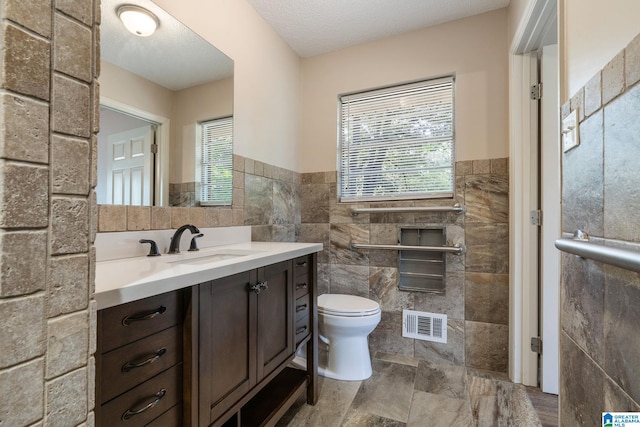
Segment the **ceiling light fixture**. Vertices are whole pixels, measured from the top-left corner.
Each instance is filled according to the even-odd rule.
[[[120,19],[128,31],[138,36],[145,37],[149,36],[154,33],[159,25],[159,20],[153,13],[139,6],[133,5],[123,5],[117,8],[117,14]]]

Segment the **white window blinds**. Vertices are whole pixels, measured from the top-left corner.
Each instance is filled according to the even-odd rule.
[[[453,195],[454,175],[454,77],[448,77],[342,96],[340,100],[339,183],[341,201],[376,200],[393,200],[415,198],[449,197]]]
[[[233,150],[233,143],[232,133],[233,123],[232,116],[200,123],[200,181],[199,196],[201,205],[232,205]]]

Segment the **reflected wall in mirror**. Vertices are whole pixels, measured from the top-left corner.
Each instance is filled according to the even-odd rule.
[[[197,124],[204,121],[233,115],[233,61],[217,49],[149,0],[102,0],[100,95],[100,131],[98,135],[98,168],[97,203],[102,204],[113,204],[169,206],[195,206]],[[155,33],[148,37],[140,37],[128,32],[117,16],[117,9],[124,4],[134,4],[144,8],[156,15],[160,23]]]

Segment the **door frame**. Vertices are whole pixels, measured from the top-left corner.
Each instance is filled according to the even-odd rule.
[[[156,132],[156,142],[158,146],[158,151],[156,154],[156,162],[157,166],[154,171],[155,183],[153,206],[168,206],[169,200],[169,161],[170,153],[169,149],[170,133],[170,119],[140,109],[113,99],[102,96],[100,98],[100,105],[143,119],[150,122],[154,122],[158,125]]]
[[[510,228],[509,286],[510,290],[509,316],[510,320],[509,339],[509,376],[512,381],[531,386],[538,386],[538,355],[530,350],[530,338],[538,335],[538,274],[539,270],[538,247],[538,226],[531,226],[530,215],[531,211],[539,209],[537,201],[537,185],[531,186],[531,177],[539,175],[537,170],[533,170],[530,160],[532,150],[537,151],[537,140],[533,140],[534,131],[533,126],[537,127],[537,109],[530,100],[530,80],[533,57],[527,53],[538,49],[551,25],[557,25],[558,0],[530,0],[509,49],[509,109],[511,113],[509,118]]]

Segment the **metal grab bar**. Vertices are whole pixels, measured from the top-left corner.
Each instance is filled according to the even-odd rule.
[[[362,213],[402,213],[425,212],[455,212],[459,214],[466,212],[466,208],[464,205],[456,204],[452,206],[435,206],[413,207],[391,207],[369,208],[351,208],[352,215],[356,215]]]
[[[458,255],[466,254],[466,246],[457,244],[453,246],[423,246],[401,245],[392,245],[370,244],[366,244],[350,243],[349,247],[351,250],[364,249],[394,250],[410,250],[417,251],[440,252],[452,253]]]
[[[559,250],[579,256],[619,267],[636,272],[640,272],[640,252],[634,250],[617,248],[596,243],[589,242],[588,238],[577,238],[560,238],[555,241],[555,245]],[[575,237],[583,234],[576,232]]]

